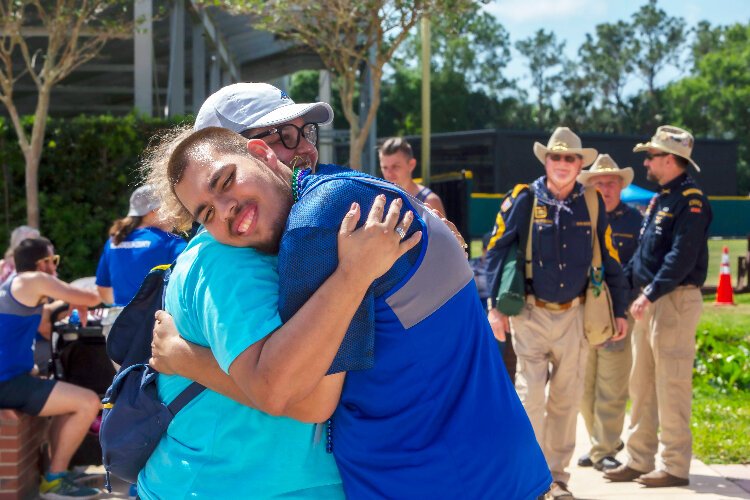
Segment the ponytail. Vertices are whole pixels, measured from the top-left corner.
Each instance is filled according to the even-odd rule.
[[[116,220],[111,227],[109,231],[109,235],[112,239],[115,245],[119,244],[127,238],[131,232],[137,228],[141,224],[143,217],[139,216],[130,216]]]

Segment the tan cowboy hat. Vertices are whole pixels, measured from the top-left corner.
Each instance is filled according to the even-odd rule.
[[[632,183],[634,175],[633,169],[630,166],[621,170],[614,160],[607,154],[600,154],[590,169],[586,171],[582,171],[577,178],[578,182],[585,185],[597,176],[609,175],[613,175],[621,177],[623,182],[623,189]]]
[[[687,131],[678,127],[669,125],[658,127],[656,132],[649,142],[637,144],[632,151],[637,152],[647,151],[649,149],[657,149],[661,151],[685,158],[697,171],[701,171],[699,167],[690,157],[694,143],[694,137]]]
[[[583,166],[585,167],[591,164],[597,156],[598,152],[592,148],[582,148],[581,142],[580,138],[567,127],[558,127],[551,136],[546,147],[539,142],[535,142],[533,148],[534,153],[541,163],[545,165],[545,159],[547,154],[554,153],[561,154],[570,153],[582,156],[583,160]]]

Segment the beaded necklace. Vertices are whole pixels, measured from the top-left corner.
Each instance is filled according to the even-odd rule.
[[[291,184],[293,196],[293,199],[295,203],[300,200],[301,194],[302,180],[309,175],[313,171],[309,168],[294,167],[291,179]]]

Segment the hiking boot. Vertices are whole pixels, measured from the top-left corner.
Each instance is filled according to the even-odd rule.
[[[577,465],[580,467],[591,467],[594,465],[589,453],[585,453],[585,454],[578,458]]]
[[[43,477],[39,488],[41,498],[45,500],[65,500],[69,499],[84,500],[98,498],[100,490],[76,484],[69,478],[67,474],[64,474],[50,481]]]
[[[641,475],[636,481],[644,486],[653,488],[662,487],[667,487],[686,486],[690,483],[688,478],[682,478],[674,476],[662,470],[656,470],[647,474]]]
[[[617,459],[611,456],[607,456],[593,464],[594,469],[598,471],[606,471],[615,469],[623,465]]]
[[[567,484],[561,481],[554,481],[551,485],[549,492],[547,494],[547,498],[552,500],[557,499],[574,499],[573,494],[567,489]]]
[[[626,465],[621,465],[621,466],[611,470],[605,472],[603,477],[613,482],[627,482],[632,481],[646,473],[644,472],[633,469]]]

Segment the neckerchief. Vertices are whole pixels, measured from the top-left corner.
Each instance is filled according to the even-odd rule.
[[[554,219],[554,224],[559,226],[559,217],[561,210],[572,214],[572,210],[569,205],[579,196],[583,194],[585,187],[577,182],[570,194],[563,200],[559,200],[552,195],[546,185],[546,176],[542,176],[533,182],[532,187],[534,190],[535,195],[539,202],[556,208]]]

